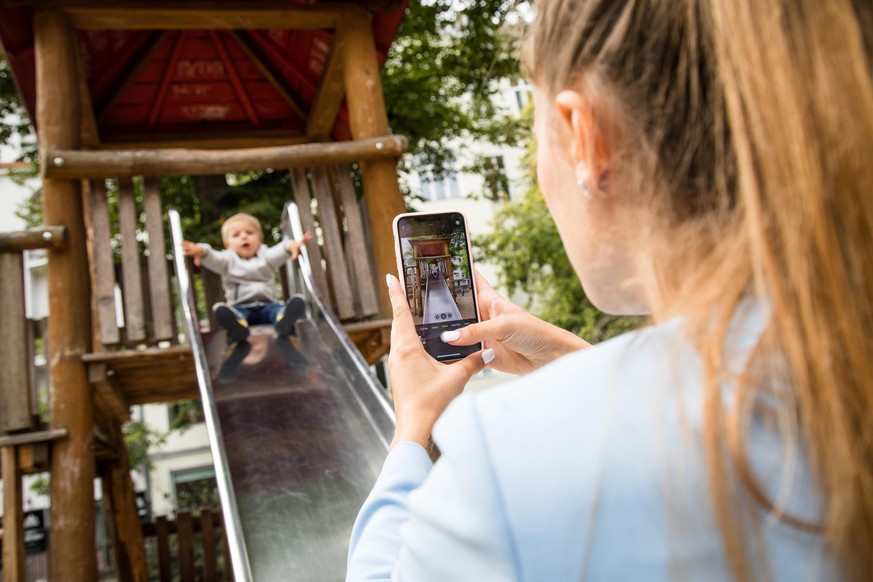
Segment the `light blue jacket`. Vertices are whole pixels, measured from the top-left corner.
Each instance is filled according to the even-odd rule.
[[[730,580],[730,576],[710,503],[711,497],[700,435],[703,384],[701,363],[677,319],[574,353],[510,384],[456,399],[439,421],[433,435],[443,454],[433,468],[425,451],[414,443],[399,443],[388,456],[379,479],[360,512],[351,537],[347,579],[452,582],[618,580]],[[756,422],[749,430],[746,447],[753,470],[768,494],[795,515],[815,521],[820,511],[804,458],[783,445],[775,429]],[[790,581],[839,579],[820,536],[792,529],[750,502],[735,509],[739,516],[750,506],[760,527],[769,565],[758,571],[758,578]],[[735,320],[724,358],[734,371],[741,369],[763,326],[761,309],[749,309]],[[748,526],[748,548],[755,553],[755,526]],[[722,391],[729,405],[731,388]]]

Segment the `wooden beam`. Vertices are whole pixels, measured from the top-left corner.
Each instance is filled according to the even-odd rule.
[[[102,119],[120,97],[137,77],[144,66],[148,63],[167,35],[167,31],[154,31],[145,43],[145,47],[141,51],[134,62],[125,67],[124,73],[122,77],[113,83],[112,92],[98,103],[95,111],[95,115],[98,120]]]
[[[96,406],[109,418],[119,425],[130,419],[130,405],[118,386],[114,371],[109,369],[106,363],[93,363],[88,366],[90,382],[94,385]]]
[[[19,469],[22,475],[30,475],[50,471],[50,442],[40,442],[18,446],[18,457]]]
[[[87,354],[83,356],[83,361],[90,365],[107,363],[107,375],[112,372],[113,380],[127,403],[131,405],[199,398],[199,390],[191,351],[189,346],[175,346],[167,348],[154,348]]]
[[[254,108],[251,100],[241,80],[232,60],[229,55],[222,39],[218,32],[214,30],[209,30],[209,35],[227,74],[235,92],[252,126],[256,128],[260,126],[260,120]]]
[[[24,532],[23,523],[23,491],[15,446],[6,446],[1,449],[0,461],[2,461],[3,497],[4,520],[2,552],[3,578],[4,582],[24,582],[25,578]]]
[[[66,229],[62,226],[43,226],[22,231],[0,232],[0,253],[11,252],[20,252],[26,250],[49,248],[60,250],[66,246]]]
[[[384,135],[355,141],[227,150],[194,150],[174,149],[143,151],[115,151],[45,150],[41,152],[43,177],[50,179],[102,179],[114,177],[189,175],[209,174],[348,163],[387,158],[392,168],[396,159],[406,150],[407,142],[403,136]]]
[[[256,41],[250,32],[246,31],[242,31],[240,37],[246,40],[252,48],[257,50],[258,54],[264,54],[264,61],[271,61],[281,66],[286,74],[292,78],[291,81],[306,87],[314,92],[317,88],[314,82],[309,78],[298,70],[298,65],[275,43],[270,41],[261,43]]]
[[[303,132],[284,130],[261,130],[256,132],[252,131],[240,133],[199,133],[193,132],[182,135],[174,134],[155,134],[105,137],[99,150],[134,150],[172,148],[187,149],[221,149],[295,145],[309,142]]]
[[[87,243],[93,304],[92,312],[96,317],[95,327],[92,339],[92,347],[96,350],[106,346],[120,343],[121,337],[117,322],[117,304],[115,296],[116,282],[116,274],[111,241],[112,237],[105,180],[83,181],[83,209],[87,217]]]
[[[146,217],[146,231],[148,235],[149,254],[148,261],[150,304],[152,314],[153,340],[170,340],[173,336],[173,306],[171,301],[172,293],[170,289],[163,226],[165,222],[161,206],[161,197],[157,180],[148,176],[144,181],[143,204]]]
[[[93,402],[86,369],[80,357],[90,348],[91,320],[90,287],[80,182],[44,179],[42,188],[43,218],[46,224],[67,226],[69,245],[64,251],[48,250],[48,290],[50,312],[47,336],[51,401],[50,419],[52,428],[68,429],[69,437],[56,443],[52,454],[50,571],[74,580],[92,580],[97,578],[95,542],[95,511],[93,489],[95,473],[93,456],[89,448],[93,426]],[[36,69],[37,121],[41,149],[78,149],[80,145],[80,114],[78,69],[75,62],[76,40],[69,18],[59,10],[39,10],[34,17],[34,37]]]
[[[121,240],[121,268],[122,272],[121,283],[123,296],[124,324],[124,335],[128,344],[145,341],[146,337],[146,323],[140,262],[139,243],[137,239],[138,221],[138,213],[132,181],[126,178],[118,179],[118,217]]]
[[[314,6],[297,5],[278,0],[241,3],[222,1],[205,3],[201,6],[164,0],[150,1],[143,0],[112,3],[82,0],[50,2],[46,3],[60,8],[69,14],[76,29],[167,30],[304,29],[312,30],[336,28],[337,22],[348,15],[365,13],[366,8],[358,4],[325,3]]]
[[[142,530],[137,512],[134,487],[131,479],[129,462],[120,424],[116,424],[109,429],[110,446],[117,451],[117,458],[102,465],[101,476],[103,491],[103,503],[113,547],[117,572],[120,580],[132,582],[148,582]]]
[[[67,429],[50,429],[7,436],[0,436],[0,447],[9,447],[40,443],[63,439],[69,435]]]
[[[327,141],[330,137],[330,133],[334,125],[345,94],[343,67],[343,54],[348,27],[341,26],[335,31],[331,49],[326,61],[320,84],[312,105],[307,123],[306,132],[311,141]]]
[[[167,65],[163,70],[157,95],[152,103],[147,123],[148,128],[151,129],[157,123],[160,111],[164,101],[172,79],[174,69],[173,64],[177,61],[182,49],[182,40],[185,33],[181,30],[176,36]]]
[[[376,135],[384,135],[387,131],[387,119],[380,77],[380,67],[376,52],[370,17],[344,18],[337,33],[344,37],[343,54],[343,69],[351,134],[356,139],[366,139]],[[405,203],[399,186],[395,159],[382,158],[361,161],[360,168],[367,204],[368,215],[371,231],[377,279],[396,270],[392,224],[394,216],[405,211]],[[385,285],[379,285],[382,315],[386,317],[392,313]]]
[[[93,147],[99,145],[100,141],[98,128],[87,82],[85,75],[84,64],[81,57],[81,53],[77,44],[74,56],[77,70],[80,114],[80,145],[83,147]]]
[[[236,31],[228,31],[227,33],[235,40],[240,49],[244,51],[250,60],[290,107],[303,119],[307,119],[306,105],[297,97],[295,93],[287,87],[281,76],[263,57],[260,51],[254,44],[248,35],[243,36]]]
[[[19,253],[0,253],[0,302],[0,311],[7,320],[0,338],[0,370],[4,371],[0,377],[0,433],[13,432],[32,428],[34,423],[31,383],[32,351],[28,336],[28,324],[25,311],[25,294],[23,264],[23,255]]]

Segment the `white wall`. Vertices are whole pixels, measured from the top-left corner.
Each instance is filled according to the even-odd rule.
[[[205,423],[197,423],[183,433],[175,432],[170,435],[163,446],[151,449],[149,453],[152,465],[147,484],[150,493],[153,515],[168,515],[173,513],[175,502],[175,494],[172,477],[174,472],[202,467],[212,467],[213,463],[209,447]],[[143,421],[155,431],[166,432],[169,428],[169,415],[167,406],[162,403],[143,406]],[[137,491],[145,487],[138,486]]]
[[[24,222],[14,215],[18,208],[28,197],[38,190],[40,183],[38,179],[29,180],[25,186],[18,185],[8,176],[6,169],[0,169],[0,232],[6,232],[19,230],[25,227]],[[0,144],[0,162],[14,162],[18,155],[18,149],[15,144]]]

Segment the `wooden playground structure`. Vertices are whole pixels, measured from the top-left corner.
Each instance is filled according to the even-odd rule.
[[[380,79],[380,67],[405,10],[405,0],[371,0],[343,2],[279,0],[203,2],[192,0],[50,1],[0,0],[0,42],[38,135],[42,176],[43,226],[25,232],[0,234],[0,308],[8,319],[0,340],[0,444],[4,498],[3,581],[24,581],[21,476],[49,469],[51,476],[49,567],[51,580],[96,580],[94,479],[100,478],[118,580],[146,580],[143,539],[121,428],[133,405],[199,397],[190,347],[180,343],[164,237],[165,216],[158,179],[163,176],[210,175],[268,169],[288,169],[293,187],[287,195],[300,206],[304,227],[319,234],[308,246],[317,283],[366,359],[373,364],[387,353],[390,306],[379,276],[396,268],[390,222],[404,207],[395,166],[407,142],[389,133]],[[48,249],[49,314],[45,339],[50,379],[49,424],[38,422],[30,386],[31,340],[24,313],[22,251],[39,248]],[[208,304],[220,299],[216,280],[203,282]],[[351,164],[357,164],[364,195],[360,198],[352,182]],[[109,210],[107,180],[117,191],[117,213]],[[113,256],[112,245],[120,245],[121,262]]]
[[[437,269],[445,279],[452,296],[457,301],[456,288],[450,250],[450,238],[428,238],[420,240],[408,239],[413,251],[413,262],[407,266],[407,280],[406,285],[409,303],[414,315],[419,316],[423,315],[424,309],[424,292],[428,278],[432,275],[432,270]]]

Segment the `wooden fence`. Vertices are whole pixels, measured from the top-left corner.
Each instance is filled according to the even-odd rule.
[[[147,569],[150,579],[165,582],[179,580],[183,582],[196,581],[208,582],[229,580],[233,579],[230,557],[221,513],[203,509],[197,517],[189,512],[178,512],[175,521],[159,515],[154,522],[141,524],[146,548]]]

